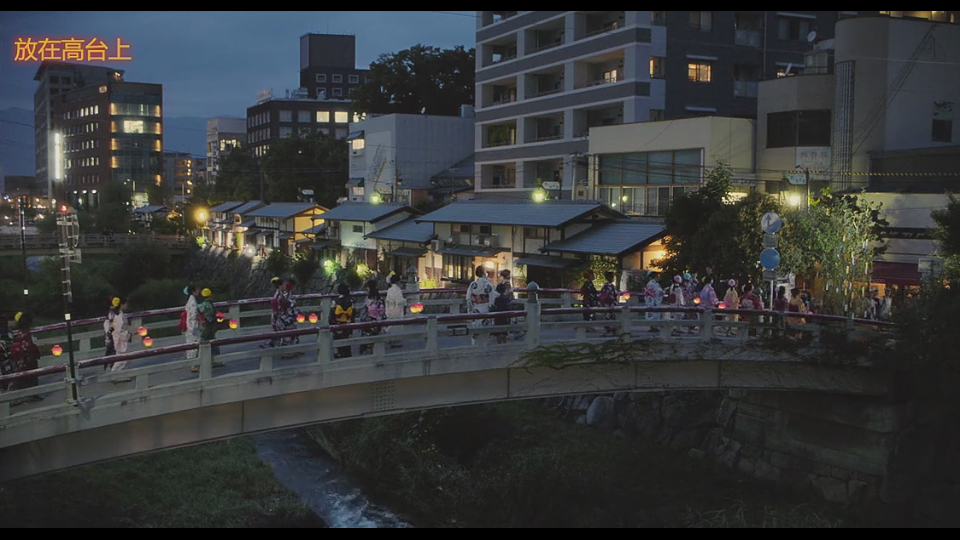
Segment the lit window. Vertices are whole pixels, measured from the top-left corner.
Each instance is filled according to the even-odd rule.
[[[365,143],[363,138],[357,138],[359,139],[354,139],[352,142],[352,149],[355,151],[361,150],[365,147]]]
[[[335,111],[335,123],[344,123],[344,124],[349,122],[349,117],[348,112],[344,111]]]
[[[329,123],[330,121],[330,115],[329,111],[318,111],[317,114],[317,122],[325,123]]]
[[[701,62],[690,62],[688,65],[688,77],[690,81],[697,82],[711,82],[712,68],[711,63]]]
[[[145,133],[145,122],[142,120],[123,120],[123,133]]]
[[[363,115],[359,113],[354,113],[353,116],[353,123],[356,123],[361,121],[364,119],[364,115]]]
[[[99,105],[95,105],[97,106],[94,106],[94,114],[99,114]]]

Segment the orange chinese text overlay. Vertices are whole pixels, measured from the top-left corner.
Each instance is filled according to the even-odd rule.
[[[82,39],[73,38],[56,40],[44,39],[35,41],[31,38],[18,38],[15,43],[15,62],[70,61],[84,62],[113,61],[129,61],[133,58],[125,55],[125,51],[130,48],[130,44],[123,44],[121,38],[117,38],[113,56],[108,56],[111,48],[103,41],[97,38],[86,41]]]

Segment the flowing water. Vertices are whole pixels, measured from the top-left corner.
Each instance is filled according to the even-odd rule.
[[[255,435],[251,437],[257,449],[258,457],[272,468],[277,479],[289,489],[298,494],[303,502],[326,522],[330,528],[411,528],[411,526],[389,511],[371,504],[356,486],[343,476],[337,464],[323,455],[317,445],[299,430],[299,429]]]

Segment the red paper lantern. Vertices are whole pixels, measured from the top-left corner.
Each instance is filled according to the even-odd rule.
[[[314,313],[312,313],[309,317],[309,322],[312,324],[317,324],[319,319],[317,315]]]
[[[150,337],[145,337],[143,340],[143,345],[148,348],[153,346],[153,339]]]
[[[148,331],[146,327],[142,326],[140,327],[139,327],[137,331],[140,337],[145,337],[148,335]]]
[[[726,309],[726,305],[724,302],[720,302],[717,307],[719,308],[717,309]]]
[[[56,345],[52,347],[52,354],[56,357],[58,357],[62,355],[63,351],[62,347],[60,345]]]
[[[630,300],[631,296],[630,292],[624,292],[621,294],[621,298],[623,302],[626,302]]]
[[[298,323],[304,323],[306,319],[306,318],[303,314],[299,314],[296,319]]]
[[[701,299],[699,297],[695,297],[697,298],[694,298],[694,303],[695,305],[699,305],[701,303]]]
[[[414,314],[418,314],[422,312],[424,307],[422,303],[415,303],[410,306],[410,312]]]
[[[218,323],[223,323],[225,318],[225,316],[223,313],[219,312],[216,314],[217,322]]]
[[[237,329],[239,326],[239,321],[232,318],[229,322],[229,328],[232,329]]]

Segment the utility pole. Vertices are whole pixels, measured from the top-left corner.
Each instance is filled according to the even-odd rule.
[[[79,227],[76,213],[72,208],[64,206],[57,219],[59,238],[59,247],[61,262],[61,277],[64,305],[64,316],[67,332],[67,343],[69,358],[69,374],[65,381],[69,387],[70,395],[68,402],[75,406],[80,405],[79,383],[74,354],[71,318],[72,302],[72,286],[70,266],[75,259],[79,263],[79,251],[77,247],[79,243]]]

